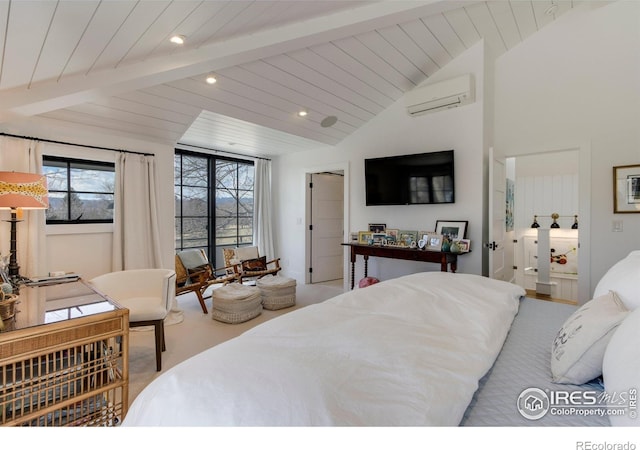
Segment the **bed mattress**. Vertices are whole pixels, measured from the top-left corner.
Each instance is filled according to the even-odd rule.
[[[576,306],[524,298],[501,351],[493,367],[481,380],[478,388],[461,422],[461,426],[610,426],[609,417],[596,415],[584,416],[574,414],[562,415],[547,414],[538,420],[530,420],[521,415],[517,408],[517,400],[523,390],[533,387],[538,388],[546,392],[566,390],[571,391],[578,390],[603,392],[603,386],[599,379],[583,385],[563,385],[552,383],[550,364],[552,342],[564,322],[577,308]]]
[[[523,289],[512,284],[475,275],[438,272],[427,272],[409,275],[345,293],[321,303],[302,308],[261,324],[239,336],[209,349],[168,370],[150,384],[136,397],[123,422],[123,426],[448,426],[459,424],[482,376],[487,373],[499,353],[518,308]]]

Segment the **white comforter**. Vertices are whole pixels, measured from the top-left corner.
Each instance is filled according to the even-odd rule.
[[[123,422],[123,426],[216,426],[245,425],[268,426],[318,425],[393,426],[458,425],[482,377],[492,365],[499,352],[519,305],[518,298],[526,293],[519,286],[474,275],[428,272],[410,275],[346,293],[321,303],[296,310],[257,326],[236,338],[211,348],[172,368],[155,380],[136,398]]]

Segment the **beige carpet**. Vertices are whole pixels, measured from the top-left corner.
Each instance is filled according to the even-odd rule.
[[[342,280],[321,284],[297,285],[295,306],[277,311],[264,311],[260,316],[241,324],[226,324],[213,320],[210,315],[211,299],[206,300],[209,315],[204,315],[194,293],[177,296],[178,306],[183,311],[184,321],[165,327],[166,350],[162,355],[162,372],[156,372],[154,338],[153,331],[131,331],[129,350],[129,404],[155,378],[172,367],[190,357],[210,347],[230,339],[255,326],[266,321],[299,308],[326,300],[343,292]]]

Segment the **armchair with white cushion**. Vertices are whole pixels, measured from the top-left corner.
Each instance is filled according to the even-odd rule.
[[[175,271],[170,269],[138,269],[113,272],[101,275],[92,279],[88,282],[100,293],[108,297],[129,310],[129,327],[146,326],[153,326],[155,333],[156,363],[157,371],[161,371],[161,352],[166,349],[164,334],[164,320],[171,308],[175,295],[176,285],[175,281],[176,275]]]

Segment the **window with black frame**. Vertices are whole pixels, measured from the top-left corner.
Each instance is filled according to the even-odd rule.
[[[251,244],[253,235],[253,206],[254,168],[252,162],[221,157],[217,155],[176,150],[174,170],[175,206],[176,215],[175,222],[176,250],[196,248],[205,250],[211,262],[215,263],[218,248]]]
[[[113,222],[114,193],[115,181],[115,167],[114,163],[92,161],[61,157],[43,156],[43,174],[46,175],[49,194],[49,207],[46,211],[46,224],[109,223]]]

